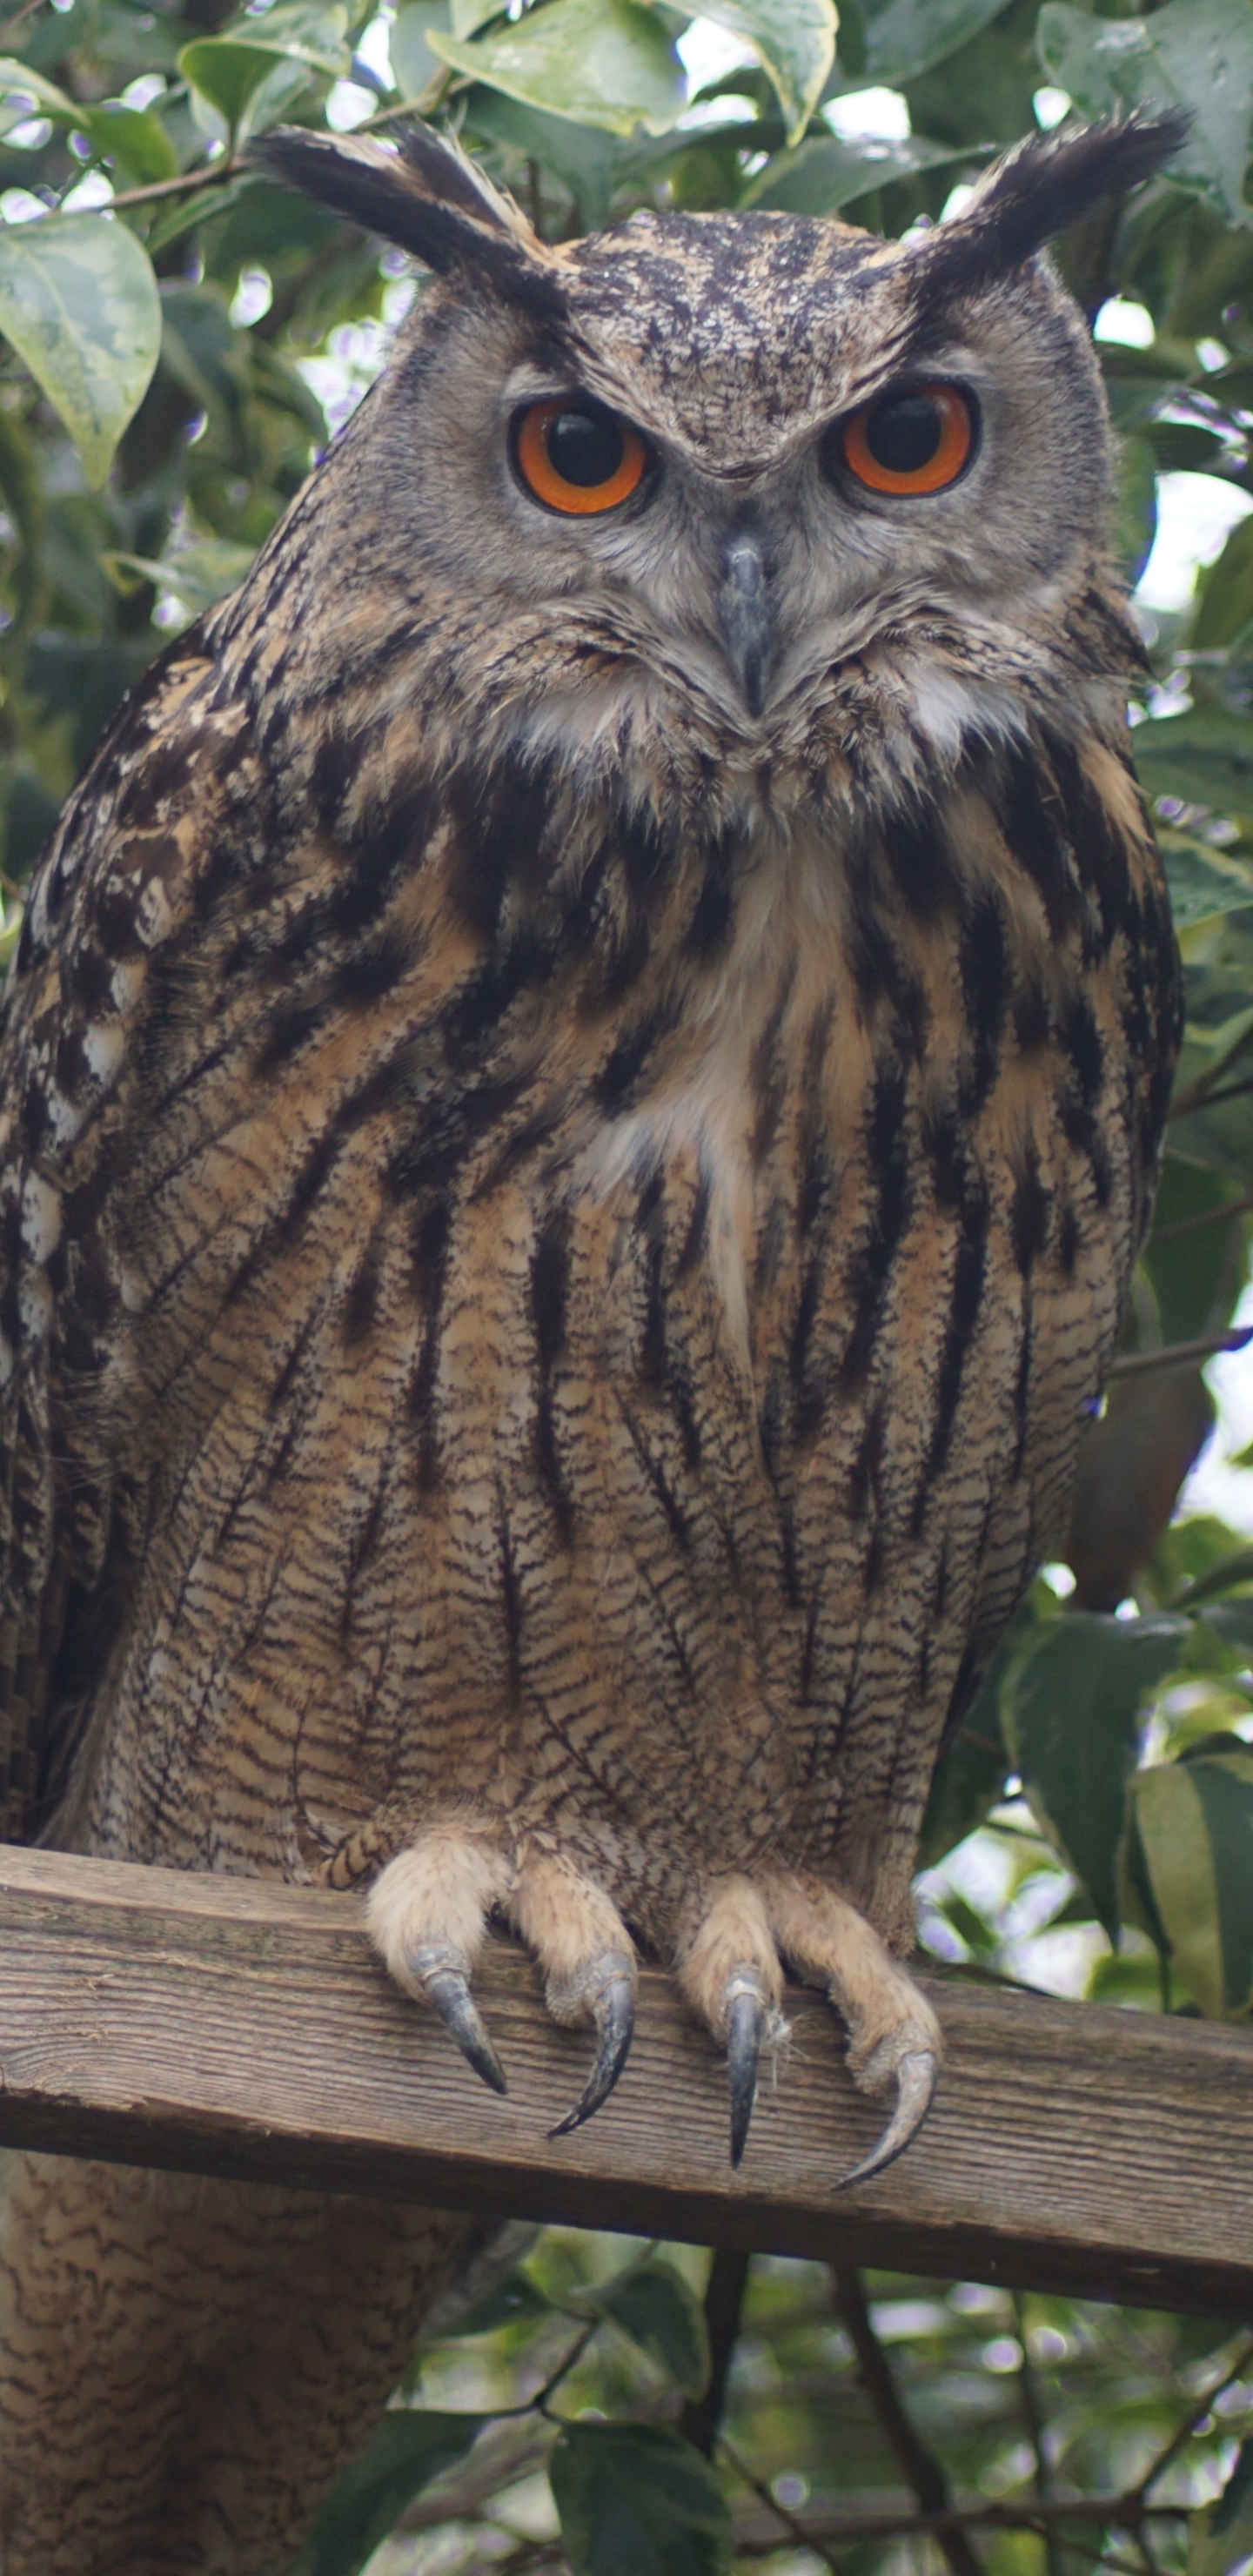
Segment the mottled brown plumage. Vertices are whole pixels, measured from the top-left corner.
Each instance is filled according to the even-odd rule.
[[[1083,324],[1035,252],[1046,232],[1161,159],[1173,130],[1136,124],[1021,153],[955,222],[901,244],[798,218],[647,218],[554,252],[429,136],[403,156],[313,135],[274,139],[270,162],[441,268],[381,384],[273,536],[245,587],[169,651],[121,715],[37,874],[4,1036],[6,1670],[12,1829],[134,1859],[363,1884],[388,1964],[494,2070],[466,1982],[492,1910],[536,1951],[558,2015],[597,2021],[606,2087],[627,2037],[635,1942],[676,1967],[693,2007],[730,2047],[738,2147],[785,1957],[839,2004],[859,2080],[927,2097],[939,2039],[903,1970],[915,1838],[933,1763],[1034,1568],[1061,1540],[1080,1428],[1101,1386],[1149,1203],[1176,1040],[1176,967],[1159,865],[1126,755],[1124,682],[1137,650],[1108,561],[1109,433]],[[145,2490],[123,2555],[67,2539],[56,2403],[24,2502],[0,2482],[5,2571],[263,2567],[290,2542],[352,2419],[385,2388],[409,2295],[372,2361],[349,2362],[307,2485],[253,2463],[220,2488],[218,2556]],[[925,499],[858,493],[831,463],[833,422],[920,377],[968,387],[982,436],[965,478]],[[540,510],[509,463],[518,406],[566,393],[635,423],[653,460],[637,496],[601,520]],[[429,2275],[454,2249],[412,2222],[405,2258]],[[124,2193],[111,2186],[111,2235],[130,2261]],[[0,2250],[23,2297],[13,2222]]]

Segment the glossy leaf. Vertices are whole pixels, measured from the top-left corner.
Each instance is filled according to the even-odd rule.
[[[924,170],[967,159],[968,155],[920,137],[891,140],[846,141],[833,136],[810,139],[791,154],[777,156],[746,191],[743,204],[796,214],[829,215],[876,188]]]
[[[885,0],[885,5],[873,7],[870,0],[863,0],[865,27],[864,85],[897,86],[936,66],[984,31],[1004,8],[1004,0]]]
[[[38,382],[77,444],[90,485],[103,484],[117,445],[153,374],[160,346],[161,320],[156,283],[148,256],[136,237],[120,222],[105,223],[90,213],[55,217],[0,230],[0,329]]]
[[[14,57],[2,56],[0,60],[0,135],[35,114],[42,113],[62,123],[79,123],[83,112],[65,92],[26,63]]]
[[[1178,1665],[1188,1642],[1188,1621],[1168,1616],[1124,1620],[1095,1613],[1073,1612],[1043,1625],[1028,1640],[1009,1677],[1002,1701],[1002,1720],[1034,1813],[1082,1884],[1112,1942],[1119,1925],[1118,1856],[1123,1833],[1125,1795],[1139,1746],[1139,1713],[1147,1694]]]
[[[483,86],[475,86],[467,104],[467,128],[476,136],[526,155],[551,172],[572,195],[579,230],[596,230],[608,220],[610,200],[619,164],[628,147],[605,130],[550,115]]]
[[[595,2302],[604,2313],[656,2362],[676,2386],[692,2397],[702,2394],[709,2376],[709,2351],[703,2311],[682,2277],[667,2265],[655,2264],[620,2275]]]
[[[1157,524],[1156,458],[1151,444],[1144,437],[1126,436],[1118,441],[1119,475],[1115,529],[1115,550],[1121,571],[1129,586],[1134,586],[1143,571],[1153,547]]]
[[[432,28],[426,40],[434,54],[453,69],[536,108],[627,136],[640,127],[652,135],[668,132],[682,112],[687,92],[681,63],[657,15],[634,0],[555,0],[496,33],[465,43]]]
[[[450,31],[448,0],[407,0],[407,4],[398,10],[391,28],[389,48],[393,77],[402,99],[416,99],[445,74],[446,67],[431,50],[427,42],[428,30]]]
[[[1189,2543],[1186,2576],[1224,2576],[1253,2554],[1253,2439],[1248,2438],[1242,2443],[1221,2494],[1207,2511],[1194,2517]]]
[[[156,113],[123,105],[120,101],[109,101],[83,112],[79,121],[97,153],[118,163],[137,185],[151,185],[178,175],[178,159],[170,138]]]
[[[1253,1751],[1243,1748],[1219,1753],[1200,1752],[1188,1759],[1154,1765],[1136,1775],[1132,1791],[1136,1849],[1132,1859],[1141,1865],[1158,1927],[1157,1936],[1167,1947],[1173,1968],[1201,2012],[1211,2018],[1245,2017],[1253,2006]]]
[[[364,2451],[335,2485],[291,2576],[354,2576],[390,2532],[403,2509],[439,2475],[460,2460],[471,2447],[486,2420],[483,2416],[396,2409],[384,2413]]]
[[[788,141],[793,142],[804,131],[828,80],[835,54],[837,14],[831,0],[702,0],[701,15],[752,45],[764,67],[780,102]]]
[[[1165,826],[1158,827],[1176,929],[1181,930],[1202,919],[1253,904],[1253,867],[1246,861],[1209,846],[1188,835]]]
[[[345,6],[311,7],[281,2],[262,17],[223,36],[200,39],[184,47],[178,58],[179,70],[237,138],[261,129],[256,110],[256,96],[265,86],[277,116],[313,73],[334,78],[347,76],[352,64],[346,37],[348,14]]]
[[[978,1695],[936,1768],[924,1817],[918,1853],[919,1869],[931,1868],[982,1822],[1002,1794],[1010,1765],[1001,1731],[1000,1700],[1010,1658],[1026,1631],[1029,1612],[1025,1610],[1001,1648]]]
[[[191,544],[175,556],[164,560],[150,559],[118,551],[103,557],[107,567],[151,582],[174,599],[194,617],[236,589],[246,577],[255,559],[254,550],[215,539]]]
[[[645,2424],[601,2424],[577,2422],[564,2429],[550,2460],[550,2477],[560,2519],[563,2542],[576,2576],[724,2576],[730,2565],[730,2513],[712,2468],[692,2446],[670,2430]]]
[[[1253,620],[1253,513],[1232,529],[1220,556],[1202,577],[1199,600],[1189,639],[1192,649],[1211,650],[1232,646]]]
[[[1066,0],[1047,0],[1038,19],[1037,50],[1047,79],[1068,94],[1087,117],[1134,107],[1184,107],[1193,119],[1191,130],[1169,168],[1172,181],[1193,191],[1232,224],[1253,224],[1253,211],[1243,197],[1253,113],[1253,11],[1246,0],[1171,0],[1149,18],[1098,19]]]
[[[1140,781],[1149,797],[1171,797],[1209,807],[1220,814],[1253,810],[1253,719],[1224,709],[1194,708],[1178,716],[1147,720],[1134,728],[1131,748]]]
[[[443,2330],[459,2340],[500,2331],[504,2326],[516,2327],[534,2323],[552,2313],[550,2302],[525,2271],[516,2268],[484,2296],[457,2316],[455,2322]]]

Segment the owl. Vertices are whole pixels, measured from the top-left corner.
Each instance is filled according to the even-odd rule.
[[[639,1953],[666,1964],[727,2061],[731,2160],[745,2152],[759,2053],[777,2036],[784,1964],[832,1999],[857,2083],[889,2104],[868,2176],[908,2145],[938,2079],[940,2033],[908,1970],[911,1865],[930,1776],[1034,1570],[1061,1542],[1080,1431],[1101,1389],[1150,1203],[1178,1033],[1177,971],[1161,869],[1128,758],[1124,694],[1140,650],[1110,558],[1112,442],[1084,322],[1040,254],[1047,237],[1160,167],[1180,126],[1139,118],[1019,148],[952,219],[892,243],[841,224],[771,214],[653,215],[552,248],[450,143],[275,134],[265,165],[433,270],[384,374],[232,596],[168,649],[123,709],[38,868],[7,1003],[0,1074],[3,1657],[9,1828],[82,1853],[358,1888],[382,1959],[493,2089],[508,2082],[473,1992],[489,1923],[528,1945],[556,2019],[589,2027],[589,2078],[555,2135],[595,2113],[625,2068]],[[395,2376],[419,2305],[467,2249],[467,2221],[14,2159],[0,2249],[0,2490],[5,2576],[273,2566]]]

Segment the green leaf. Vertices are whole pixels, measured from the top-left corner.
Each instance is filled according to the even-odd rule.
[[[1220,709],[1193,708],[1179,715],[1145,721],[1134,728],[1130,741],[1136,770],[1147,796],[1171,797],[1224,813],[1253,811],[1253,718]]]
[[[187,546],[178,555],[165,559],[151,559],[120,551],[107,551],[101,558],[107,571],[135,575],[168,592],[195,617],[237,588],[246,577],[255,559],[255,549],[221,540],[207,540]]]
[[[1253,2439],[1244,2439],[1222,2493],[1207,2511],[1193,2515],[1190,2526],[1186,2576],[1224,2576],[1253,2552]]]
[[[1204,2015],[1213,2018],[1245,2017],[1253,2006],[1253,1749],[1218,1753],[1199,1752],[1190,1759],[1154,1765],[1136,1775],[1130,1792],[1137,1850],[1130,1858],[1142,1865],[1162,1941],[1190,1996]]]
[[[731,2556],[730,2512],[713,2472],[697,2450],[673,2432],[649,2425],[576,2423],[566,2427],[551,2456],[550,2473],[564,2544],[576,2576],[726,2576]]]
[[[789,144],[795,142],[812,116],[830,73],[835,55],[837,12],[831,0],[702,0],[701,15],[752,45],[778,96]]]
[[[1114,539],[1116,556],[1125,581],[1133,587],[1140,577],[1152,551],[1157,523],[1156,458],[1151,444],[1145,437],[1125,436],[1118,440],[1119,479]]]
[[[653,135],[669,132],[682,112],[687,92],[681,62],[655,13],[634,0],[554,0],[493,35],[466,44],[432,29],[426,38],[432,52],[458,72],[549,113],[627,136],[640,126]]]
[[[84,112],[60,88],[20,59],[0,56],[0,98],[6,102],[0,114],[0,133],[5,133],[39,111],[61,122],[79,125]]]
[[[1219,649],[1233,645],[1253,620],[1253,512],[1232,528],[1221,555],[1201,577],[1200,596],[1189,639],[1190,648],[1201,650]]]
[[[510,2274],[475,2305],[457,2317],[456,2324],[445,2329],[445,2336],[458,2340],[494,2333],[505,2327],[531,2324],[552,2313],[551,2303],[526,2272],[519,2269]]]
[[[1025,1608],[1002,1644],[982,1686],[937,1767],[932,1782],[920,1837],[917,1867],[930,1868],[979,1825],[1002,1794],[1010,1766],[1001,1729],[1000,1712],[1001,1694],[1011,1659],[1019,1647],[1030,1613]]]
[[[1247,863],[1162,824],[1159,833],[1175,926],[1178,931],[1213,915],[1253,905],[1253,869]]]
[[[171,139],[153,110],[137,110],[115,100],[81,112],[78,121],[98,154],[118,162],[138,185],[155,184],[178,175],[178,161]]]
[[[334,2487],[292,2572],[292,2576],[355,2576],[393,2527],[406,2506],[440,2474],[461,2459],[471,2447],[486,2420],[485,2416],[398,2409],[385,2412],[366,2448]]]
[[[808,139],[795,152],[775,155],[745,193],[744,205],[807,215],[829,215],[873,189],[926,169],[970,158],[969,154],[916,136],[897,140],[845,140],[833,136]]]
[[[1037,24],[1037,53],[1048,79],[1067,92],[1087,117],[1133,107],[1184,107],[1195,120],[1168,172],[1171,181],[1202,198],[1218,214],[1238,226],[1253,224],[1253,211],[1243,198],[1253,112],[1253,13],[1248,0],[1172,0],[1148,19],[1097,19],[1065,0],[1046,0]]]
[[[258,176],[246,172],[236,177],[203,187],[189,194],[156,220],[146,235],[146,246],[154,261],[161,251],[188,232],[231,211],[245,199],[256,194],[274,195]]]
[[[199,39],[181,48],[177,68],[238,139],[261,129],[256,97],[263,89],[275,115],[306,83],[310,72],[332,78],[346,77],[352,66],[347,40],[348,12],[344,5],[309,6],[283,1],[263,16],[221,36]]]
[[[703,2310],[682,2278],[667,2265],[657,2264],[625,2273],[596,2294],[594,2305],[644,2350],[686,2395],[702,2395],[709,2377],[709,2350]]]
[[[528,107],[498,91],[477,85],[469,97],[466,122],[474,135],[538,161],[568,189],[574,201],[577,225],[582,232],[598,229],[607,222],[616,171],[627,148],[603,129],[585,126]]]
[[[156,282],[146,251],[123,223],[87,214],[51,217],[0,230],[0,327],[58,413],[79,450],[89,486],[103,485],[118,443],[152,378],[160,347],[161,319]]]
[[[408,4],[398,10],[391,29],[389,50],[393,77],[402,99],[416,99],[445,74],[445,66],[431,50],[427,42],[428,31],[432,29],[449,32],[449,0],[408,0]]]
[[[864,2],[866,56],[861,85],[897,86],[918,77],[979,35],[1004,8],[1006,0],[889,0],[875,8]]]
[[[1180,1664],[1190,1634],[1187,1619],[1164,1615],[1127,1621],[1093,1612],[1072,1612],[1045,1624],[1030,1638],[1010,1674],[1002,1700],[1002,1719],[1034,1814],[1085,1888],[1112,1943],[1119,1926],[1118,1855],[1123,1832],[1125,1792],[1138,1752],[1140,1708],[1145,1696]]]

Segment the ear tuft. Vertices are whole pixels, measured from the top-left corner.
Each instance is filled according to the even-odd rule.
[[[962,214],[924,236],[917,253],[936,285],[950,291],[961,286],[976,287],[1030,259],[1050,239],[1069,228],[1103,197],[1123,194],[1154,175],[1183,144],[1192,120],[1184,111],[1170,110],[1154,117],[1138,112],[1067,134],[1029,139],[1006,155],[984,176]]]
[[[399,135],[395,147],[371,138],[292,127],[274,129],[253,145],[249,158],[277,182],[299,190],[406,251],[440,274],[455,272],[481,280],[501,299],[524,308],[551,328],[565,321],[566,307],[558,267],[510,200],[498,191],[461,149],[426,126],[416,125]]]

